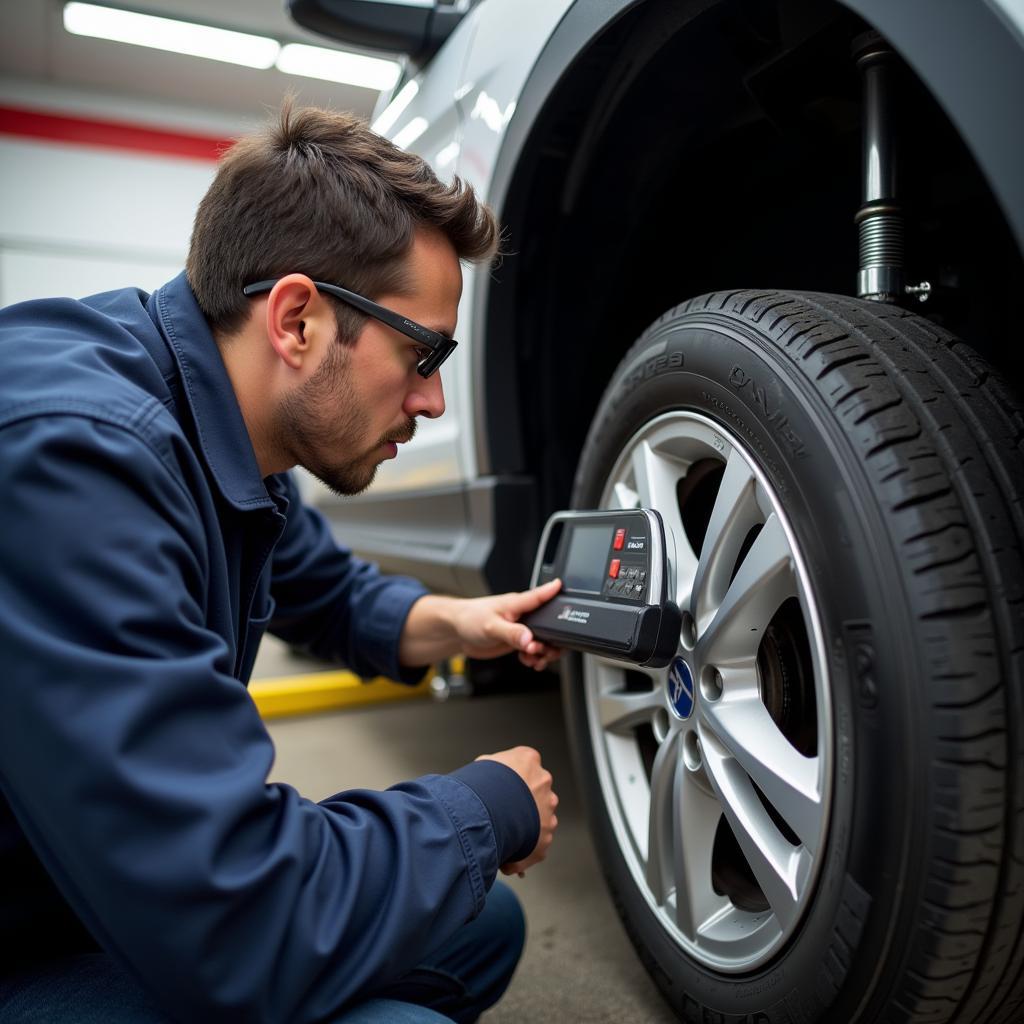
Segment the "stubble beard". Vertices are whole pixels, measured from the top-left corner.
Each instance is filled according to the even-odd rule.
[[[359,444],[369,429],[370,412],[356,401],[352,388],[349,356],[343,345],[336,341],[320,366],[298,393],[285,399],[278,414],[278,440],[290,453],[294,462],[306,469],[334,493],[342,497],[360,494],[373,483],[380,461],[380,447],[387,442],[405,443],[413,438],[417,422],[411,418],[399,429],[390,431],[370,448],[347,460],[334,462],[324,451],[324,438],[330,438],[328,445],[336,450]]]

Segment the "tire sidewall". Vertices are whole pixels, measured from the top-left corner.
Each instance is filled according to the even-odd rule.
[[[566,710],[577,769],[609,888],[642,960],[683,1020],[712,1010],[763,1024],[820,1019],[831,1005],[837,1019],[851,1020],[854,1012],[849,992],[851,975],[866,969],[857,949],[878,948],[886,927],[875,909],[893,898],[913,829],[914,761],[908,755],[919,720],[906,687],[882,687],[878,683],[915,672],[904,641],[910,630],[892,550],[886,547],[884,524],[873,515],[869,486],[855,454],[833,415],[786,355],[751,327],[704,311],[667,316],[639,340],[620,366],[599,407],[582,454],[574,488],[573,507],[594,508],[618,454],[641,427],[666,411],[689,410],[715,421],[740,442],[769,481],[787,516],[808,576],[823,633],[832,707],[833,769],[829,833],[813,897],[795,935],[771,963],[747,975],[723,975],[700,966],[684,954],[659,923],[636,886],[617,843],[594,768],[594,752],[587,722],[581,657],[569,654],[562,665]]]

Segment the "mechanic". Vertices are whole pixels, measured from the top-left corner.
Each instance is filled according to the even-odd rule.
[[[340,1021],[471,1021],[501,996],[519,957],[525,932],[518,901],[496,872],[520,874],[545,857],[557,823],[552,782],[536,751],[522,746],[484,757],[447,775],[429,775],[380,792],[348,791],[314,804],[284,784],[266,784],[274,749],[245,686],[264,630],[357,672],[415,682],[430,664],[460,651],[482,658],[512,652],[539,669],[558,653],[535,640],[518,618],[553,595],[557,586],[469,601],[431,595],[411,579],[385,576],[333,542],[324,518],[303,504],[288,469],[301,464],[342,495],[358,493],[414,433],[417,418],[445,411],[440,373],[429,371],[455,329],[463,260],[490,260],[499,234],[492,214],[464,183],[441,184],[421,158],[402,152],[351,116],[285,105],[275,122],[230,148],[198,210],[185,273],[149,295],[135,289],[23,303],[0,312],[0,492],[5,496],[0,545],[0,785],[0,1021]],[[376,300],[385,310],[336,297],[332,284]]]

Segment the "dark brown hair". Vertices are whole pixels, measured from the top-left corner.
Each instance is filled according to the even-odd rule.
[[[500,234],[493,213],[460,178],[444,185],[421,157],[400,150],[354,115],[313,108],[296,108],[286,99],[279,116],[260,131],[237,141],[222,158],[214,181],[198,207],[186,268],[189,283],[212,329],[221,337],[239,330],[247,315],[250,301],[241,294],[245,284],[294,272],[340,285],[372,298],[401,289],[403,263],[417,229],[427,225],[442,232],[462,260],[483,261],[495,256]],[[336,305],[340,340],[352,342],[366,317],[340,302]]]

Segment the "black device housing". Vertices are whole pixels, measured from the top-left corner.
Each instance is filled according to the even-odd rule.
[[[659,513],[651,508],[584,512],[566,511],[552,514],[542,534],[532,578],[534,587],[559,576],[564,586],[555,598],[522,619],[538,639],[562,647],[656,668],[667,666],[678,650],[682,612],[669,596],[670,568],[663,524]]]

